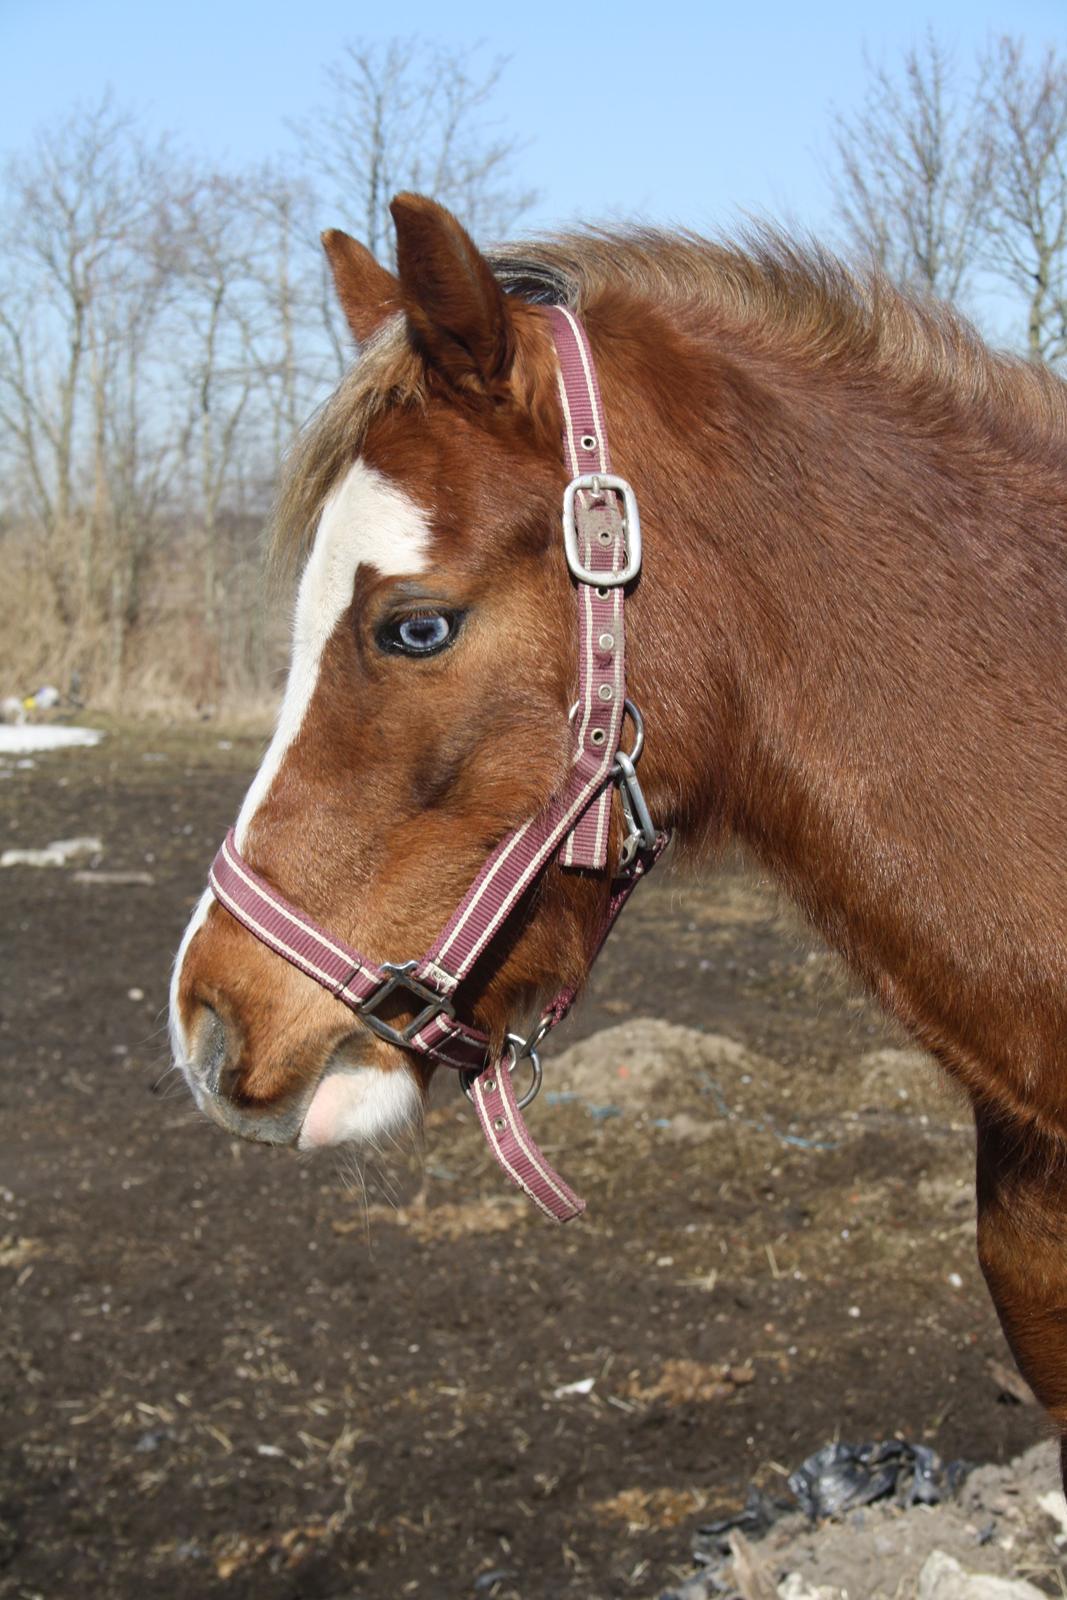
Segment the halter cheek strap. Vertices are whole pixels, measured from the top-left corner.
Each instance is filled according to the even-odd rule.
[[[217,900],[249,931],[356,1012],[367,1026],[391,1043],[461,1071],[490,1148],[504,1171],[549,1217],[564,1222],[586,1208],[540,1152],[521,1114],[513,1086],[512,1070],[529,1057],[541,1082],[536,1045],[569,1011],[575,991],[565,989],[547,1009],[529,1041],[512,1035],[502,1055],[494,1056],[485,1032],[455,1017],[454,996],[461,983],[553,858],[566,868],[605,869],[612,798],[617,785],[628,830],[605,918],[589,957],[590,966],[637,882],[657,860],[669,838],[652,825],[635,770],[643,739],[640,717],[625,698],[624,587],[638,575],[641,559],[640,526],[631,486],[611,474],[604,421],[592,355],[584,329],[571,311],[553,307],[548,314],[558,356],[565,459],[573,475],[563,498],[564,551],[579,594],[578,698],[572,716],[574,743],[568,780],[541,812],[508,835],[493,851],[431,949],[420,960],[376,964],[330,934],[277,892],[242,859],[231,830],[216,857],[208,879]],[[379,1008],[397,994],[414,1016],[402,1027],[383,1020]],[[635,720],[636,742],[628,756],[619,747],[626,711]]]

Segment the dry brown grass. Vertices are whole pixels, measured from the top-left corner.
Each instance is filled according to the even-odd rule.
[[[650,1383],[643,1382],[639,1373],[631,1373],[622,1391],[627,1398],[644,1403],[659,1401],[671,1406],[729,1399],[739,1388],[754,1382],[755,1373],[751,1365],[709,1364],[687,1358],[670,1358],[665,1360],[658,1376]]]
[[[193,549],[157,554],[142,575],[140,600],[135,615],[120,630],[108,619],[106,594],[90,605],[76,598],[73,582],[57,570],[57,553],[37,546],[28,531],[20,530],[0,539],[0,642],[0,696],[26,696],[47,682],[95,709],[134,715],[267,717],[280,692],[287,651],[287,597],[270,594],[256,559],[251,556],[224,577],[218,624],[210,627],[203,616],[202,574]]]

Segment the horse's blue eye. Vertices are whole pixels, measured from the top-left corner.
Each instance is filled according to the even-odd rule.
[[[431,613],[411,616],[403,619],[390,630],[394,647],[406,653],[416,655],[427,655],[436,652],[449,642],[454,630],[454,619],[446,614]]]

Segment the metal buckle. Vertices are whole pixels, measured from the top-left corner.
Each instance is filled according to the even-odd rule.
[[[360,1017],[378,1036],[401,1048],[410,1048],[413,1040],[420,1030],[442,1013],[453,1020],[455,1013],[453,1005],[427,986],[408,976],[420,964],[413,960],[402,963],[381,963],[381,970],[394,974],[382,986],[364,1001],[359,1010]],[[397,1028],[381,1020],[376,1014],[376,1009],[396,990],[403,990],[425,1003],[424,1009],[411,1021],[401,1028]]]
[[[640,519],[635,494],[627,480],[614,475],[596,473],[577,476],[567,486],[564,492],[562,517],[565,552],[570,571],[579,582],[606,588],[622,586],[632,581],[640,572],[642,561],[642,549]],[[621,496],[623,503],[627,562],[624,568],[616,572],[595,570],[584,567],[581,560],[575,514],[575,498],[580,491],[589,491],[598,494],[605,490],[613,490]]]
[[[527,1041],[520,1035],[509,1033],[506,1037],[507,1049],[499,1064],[501,1069],[513,1073],[520,1061],[529,1059],[532,1070],[532,1080],[528,1089],[517,1101],[518,1109],[523,1110],[535,1099],[542,1085],[543,1071],[538,1050],[531,1040],[539,1041],[547,1030],[547,1026],[540,1023]],[[460,1081],[465,1095],[473,1103],[473,1085],[482,1069],[468,1069],[460,1072]]]

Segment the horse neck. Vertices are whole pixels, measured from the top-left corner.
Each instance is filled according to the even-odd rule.
[[[920,948],[939,918],[952,923],[964,945],[999,895],[1001,923],[1023,927],[1047,890],[1048,860],[1061,860],[1053,829],[1067,821],[1048,801],[1048,761],[1067,761],[1063,705],[1065,580],[1062,437],[1035,444],[1033,426],[1016,428],[945,385],[896,383],[843,363],[818,365],[735,338],[667,329],[658,341],[646,334],[640,362],[611,376],[629,395],[615,456],[634,463],[647,526],[646,560],[633,631],[632,684],[659,736],[657,777],[677,823],[690,839],[732,833],[774,870],[834,942],[871,973],[894,969],[891,945]],[[1035,882],[1020,894],[1012,878],[1030,871]],[[1019,860],[1021,831],[1034,859]]]

